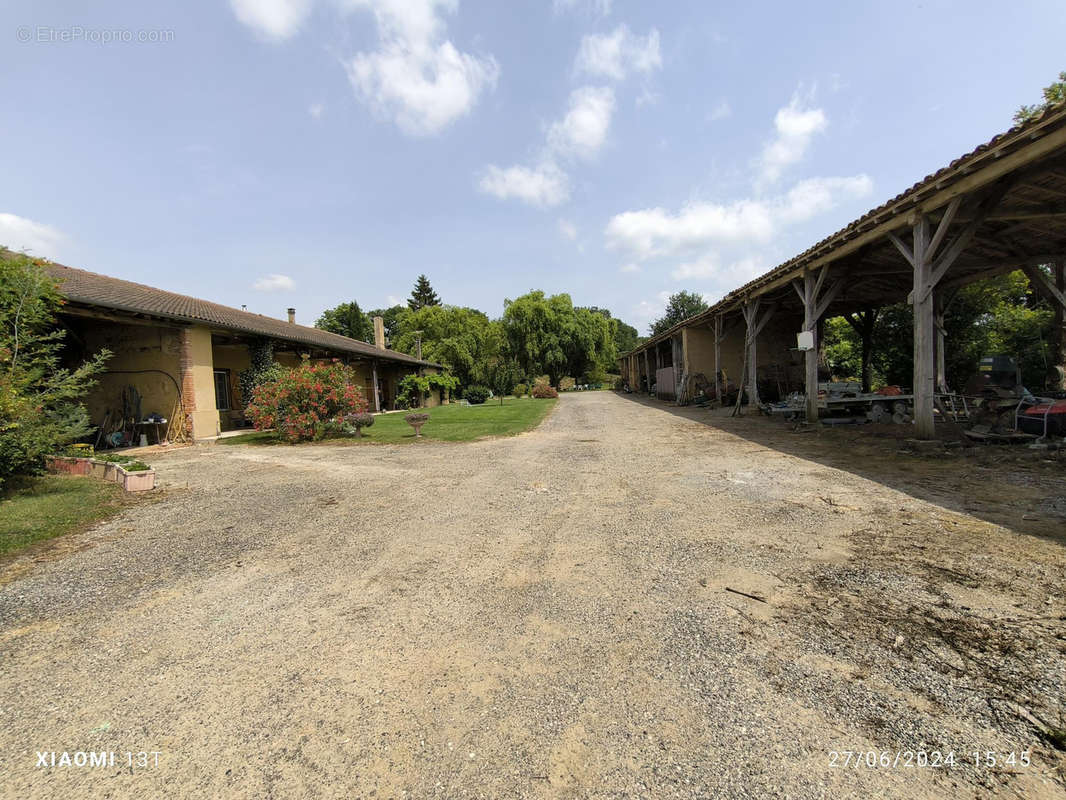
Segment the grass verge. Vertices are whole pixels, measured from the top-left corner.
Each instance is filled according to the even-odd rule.
[[[34,543],[71,533],[114,515],[121,510],[123,490],[114,483],[78,476],[46,475],[13,481],[0,500],[0,556],[11,554]]]
[[[426,410],[430,418],[421,431],[423,440],[458,442],[469,441],[485,437],[510,436],[525,432],[537,426],[553,408],[557,401],[507,398],[501,406],[498,399],[476,406],[452,404]],[[414,431],[404,420],[406,411],[375,416],[374,426],[364,430],[362,438],[331,439],[330,442],[395,444],[415,442]],[[269,432],[258,432],[219,439],[217,444],[228,445],[248,444],[257,445],[272,445],[281,443],[276,434]]]

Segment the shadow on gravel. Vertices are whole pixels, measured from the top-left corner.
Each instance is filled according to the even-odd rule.
[[[1066,450],[1040,451],[1025,447],[996,445],[974,446],[962,436],[958,426],[948,423],[938,427],[942,445],[928,450],[910,440],[911,428],[905,425],[853,425],[830,427],[791,423],[748,412],[739,417],[730,417],[730,410],[681,407],[635,394],[618,396],[630,402],[702,424],[772,450],[856,474],[919,499],[1025,534],[1038,537],[1066,546]]]

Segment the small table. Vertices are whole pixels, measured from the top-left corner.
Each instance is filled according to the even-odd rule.
[[[167,424],[168,420],[166,419],[162,419],[158,420],[144,420],[136,423],[136,427],[144,429],[148,426],[154,426],[156,434],[156,444],[162,444],[159,426]]]

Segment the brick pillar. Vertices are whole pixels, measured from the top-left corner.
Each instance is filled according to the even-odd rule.
[[[193,372],[193,358],[191,334],[191,328],[181,328],[180,368],[181,388],[181,408],[183,416],[183,428],[187,437],[192,439],[193,429],[193,414],[196,410],[195,383]]]

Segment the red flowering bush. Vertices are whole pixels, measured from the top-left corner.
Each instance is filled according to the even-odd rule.
[[[558,391],[550,385],[541,383],[537,383],[532,389],[531,394],[533,398],[543,399],[558,398]]]
[[[285,372],[279,379],[261,384],[254,390],[251,401],[244,411],[257,430],[274,428],[285,441],[292,442],[316,440],[343,429],[345,417],[366,412],[367,404],[357,384],[359,378],[351,368],[335,360],[329,363],[312,363],[305,361],[299,366]]]

